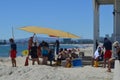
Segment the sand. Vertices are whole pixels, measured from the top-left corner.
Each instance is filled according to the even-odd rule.
[[[46,65],[37,65],[37,63],[34,65],[33,66],[30,59],[29,62],[29,66],[24,66],[25,61],[25,57],[22,57],[20,56],[16,58],[17,63],[17,67],[11,67],[11,61],[9,57],[4,58],[0,58],[0,80],[113,80],[114,69],[112,69],[112,72],[106,72],[107,68],[97,67],[97,68],[95,67],[90,66],[92,65],[81,67],[74,67],[70,68],[60,67],[53,67]],[[86,47],[88,48],[80,49],[80,50],[85,52],[85,55],[93,55],[92,47]]]

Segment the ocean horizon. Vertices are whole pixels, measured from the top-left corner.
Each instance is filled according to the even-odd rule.
[[[10,45],[11,44],[6,44],[8,45],[0,45],[0,57],[9,57]],[[79,44],[60,44],[60,48],[64,48],[62,49],[67,48],[67,49],[70,48],[83,48],[87,47]],[[17,56],[21,56],[22,55],[22,51],[29,49],[27,47],[28,44],[27,43],[25,44],[17,44]]]

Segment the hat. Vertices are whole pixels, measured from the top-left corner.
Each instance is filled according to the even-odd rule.
[[[113,44],[114,47],[119,45],[119,42],[117,41],[116,40]]]

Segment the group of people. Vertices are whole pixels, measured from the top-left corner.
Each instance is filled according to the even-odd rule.
[[[53,60],[48,58],[54,58],[52,57],[54,56],[51,57],[52,54],[53,56],[53,52],[49,47],[49,44],[47,42],[43,41],[39,44],[36,44],[38,43],[33,41],[34,36],[30,38],[28,42],[28,48],[29,52],[28,57],[31,56],[32,60],[32,65],[36,64],[35,63],[36,60],[39,66],[39,64],[47,65],[47,61],[49,60]],[[40,59],[39,61],[40,56],[42,58],[42,62],[40,64]],[[50,64],[51,65],[52,65],[51,61]],[[26,66],[27,66],[27,65],[26,64]]]
[[[57,49],[56,50],[50,49],[49,44],[47,42],[43,41],[39,44],[35,41],[34,40],[34,36],[36,35],[33,35],[33,36],[29,38],[28,43],[28,53],[29,53],[26,58],[24,66],[28,66],[29,64],[29,59],[33,60],[32,61],[32,65],[36,64],[35,63],[36,61],[38,65],[40,64],[47,65],[47,61],[50,61],[50,65],[52,65],[52,61],[57,61],[56,62],[56,65],[61,65],[61,61],[64,60],[66,60],[66,66],[71,67],[71,59],[76,58],[79,56],[75,53],[75,49],[69,50],[61,48],[59,48],[60,45],[58,44],[60,44],[58,40],[57,39],[54,45],[55,46],[57,47],[53,49]],[[11,46],[10,55],[12,63],[12,66],[15,67],[16,67],[16,61],[17,47],[16,42],[15,44],[14,39],[11,38],[10,41],[11,45],[10,43]],[[55,60],[55,56],[54,51],[56,51],[57,57],[57,59]],[[41,58],[42,58],[42,62],[38,59]]]
[[[64,48],[66,49],[60,48],[57,58],[56,65],[60,66],[59,65],[61,66],[63,60],[64,61],[65,60],[66,61],[64,66],[63,64],[63,66],[68,68],[72,67],[72,60],[79,57],[77,53],[75,52],[79,51],[73,48],[74,49],[68,49]]]
[[[43,41],[39,44],[38,43],[34,41],[34,36],[36,35],[33,35],[33,36],[29,38],[28,43],[28,54],[26,58],[25,63],[24,65],[27,66],[29,65],[29,60],[31,56],[32,64],[33,66],[35,63],[36,62],[39,64],[37,65],[42,64],[46,65],[48,60],[50,60],[50,65],[52,65],[52,61],[54,56],[52,55],[54,54],[53,50],[49,48],[49,44],[47,42]],[[17,47],[16,43],[15,43],[13,38],[11,38],[9,39],[10,43],[10,48],[11,46],[10,50],[10,54],[12,65],[12,67],[16,67],[16,59],[17,51]],[[60,41],[56,40],[56,44],[54,44],[58,47],[56,48],[57,50],[58,53],[59,43],[59,42]],[[41,57],[42,58],[42,62],[40,62],[39,58]]]
[[[103,66],[105,69],[107,63],[107,66],[108,70],[106,71],[111,72],[111,67],[112,63],[116,60],[114,59],[119,59],[120,61],[120,45],[118,41],[115,41],[112,45],[112,43],[108,38],[104,38],[104,42],[102,46],[99,46],[99,44],[94,54],[94,66],[97,67],[98,65],[98,61],[103,60],[104,62]]]
[[[112,63],[116,60],[114,59],[119,59],[120,61],[120,45],[118,41],[115,41],[112,45],[112,43],[108,38],[104,38],[104,42],[102,46],[99,46],[99,44],[94,54],[94,66],[96,66],[96,65],[99,60],[103,60],[104,62],[103,68],[104,67],[105,69],[106,65],[107,63],[108,70],[106,71],[111,72],[111,63]],[[31,37],[30,38],[28,42],[28,51],[29,53],[27,57],[25,62],[25,66],[28,66],[28,60],[30,55],[32,59],[32,65],[36,64],[35,63],[36,60],[38,64],[45,64],[46,65],[48,60],[50,60],[50,65],[52,65],[53,56],[54,54],[54,50],[53,52],[50,48],[49,50],[49,44],[47,42],[43,41],[38,45],[37,44],[37,43],[33,41],[34,37],[35,36]],[[64,49],[63,51],[63,48],[59,49],[59,43],[57,40],[55,45],[57,46],[56,51],[57,56],[58,54],[57,61],[57,65],[61,65],[61,61],[64,60],[66,60],[66,66],[71,67],[71,61],[73,58],[77,58],[78,56],[79,55],[75,54],[75,50],[70,50]],[[13,68],[14,67],[16,67],[16,61],[15,57],[16,59],[17,50],[17,46],[15,42],[14,43],[14,39],[10,38],[9,40],[11,44],[10,45],[11,49],[10,51],[10,55]],[[42,60],[42,63],[41,63],[39,59],[41,56]]]

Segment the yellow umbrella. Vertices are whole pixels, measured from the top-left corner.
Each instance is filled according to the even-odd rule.
[[[52,29],[40,27],[30,26],[27,26],[19,28],[19,29],[23,30],[34,33],[38,34],[42,34],[53,35],[54,34],[52,30]]]
[[[34,33],[39,34],[45,34],[54,36],[58,37],[67,38],[78,38],[80,37],[73,34],[66,32],[58,30],[47,28],[40,27],[32,26],[27,26],[19,28],[19,29],[23,30]]]
[[[51,36],[61,37],[64,38],[80,38],[80,37],[71,33],[58,30],[54,30],[54,32],[55,34]]]

